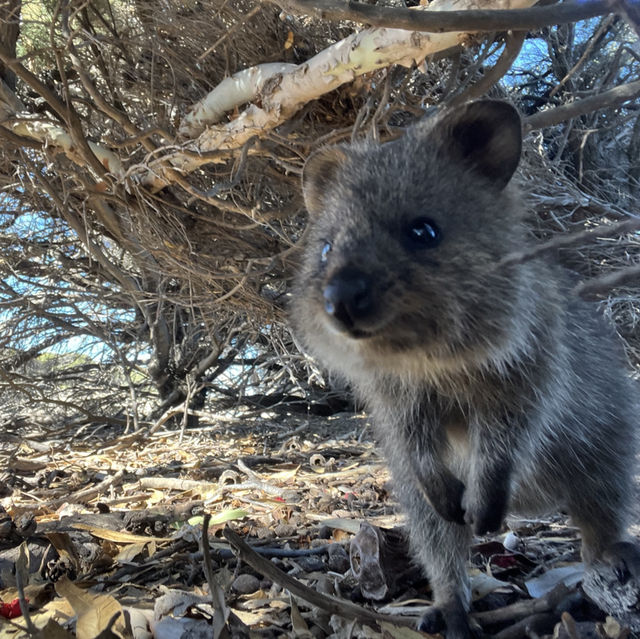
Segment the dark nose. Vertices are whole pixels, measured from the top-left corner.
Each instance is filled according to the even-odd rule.
[[[371,280],[367,275],[355,268],[344,268],[331,277],[323,291],[326,312],[348,328],[353,328],[357,322],[371,312],[373,303]]]

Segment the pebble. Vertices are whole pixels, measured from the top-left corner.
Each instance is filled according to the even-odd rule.
[[[260,582],[258,578],[249,574],[242,574],[236,578],[232,584],[232,589],[239,594],[251,594],[257,591],[260,587]]]
[[[291,537],[295,536],[297,532],[297,528],[294,525],[281,523],[275,526],[274,530],[275,536],[279,538],[284,537]]]
[[[505,535],[503,545],[508,551],[515,552],[522,552],[523,548],[523,542],[514,532],[510,532]]]
[[[328,551],[328,558],[327,565],[331,571],[343,574],[350,568],[350,560],[344,547],[340,544],[329,544]]]
[[[333,531],[329,526],[323,525],[319,527],[317,534],[318,538],[324,540],[329,539],[332,537]]]

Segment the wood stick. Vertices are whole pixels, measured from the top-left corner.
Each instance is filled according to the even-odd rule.
[[[379,624],[383,622],[402,627],[414,627],[418,618],[400,617],[382,614],[341,599],[322,594],[306,586],[280,570],[267,559],[259,555],[236,533],[228,527],[224,531],[224,536],[238,553],[238,557],[244,561],[261,574],[290,591],[294,595],[323,610],[350,619],[355,620],[375,629],[379,629]]]

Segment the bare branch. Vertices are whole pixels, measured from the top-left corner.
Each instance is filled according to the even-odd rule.
[[[618,0],[618,10],[624,17],[627,21],[634,29],[639,38],[640,36],[640,6],[636,0]]]
[[[604,19],[597,30],[590,39],[581,57],[554,88],[553,88],[549,94],[549,98],[551,99],[581,67],[589,57],[592,51],[602,36],[611,25],[616,17],[612,15]]]
[[[551,251],[555,251],[559,249],[577,245],[585,242],[594,241],[603,238],[615,237],[638,231],[640,228],[640,217],[632,217],[614,224],[606,225],[599,225],[595,228],[589,229],[583,231],[563,234],[558,235],[549,241],[536,245],[528,251],[512,253],[498,263],[499,267],[510,264],[517,264]]]
[[[628,284],[632,284],[636,288],[640,287],[640,264],[618,270],[611,273],[584,281],[577,285],[573,291],[576,295],[586,298],[597,296],[609,295],[612,289],[618,287]]]
[[[524,132],[527,133],[536,129],[540,129],[558,124],[564,121],[590,113],[599,109],[617,106],[640,96],[640,79],[614,88],[594,96],[580,100],[548,110],[541,111],[525,119],[523,124]]]
[[[224,125],[214,125],[220,119],[218,89],[214,89],[193,111],[198,115],[186,124],[185,131],[198,130],[206,126],[196,143],[198,149],[205,152],[238,147],[254,136],[261,136],[290,118],[300,109],[311,101],[367,73],[395,64],[410,67],[432,54],[452,47],[466,40],[468,35],[457,30],[439,34],[430,34],[398,29],[376,28],[355,33],[325,49],[304,63],[267,77],[248,91],[245,82],[245,77],[251,77],[252,69],[244,70],[231,79],[231,86],[238,91],[239,101],[224,101],[224,108],[228,110],[249,100],[255,101],[236,118]],[[175,181],[175,169],[190,173],[203,163],[176,153],[168,162],[166,157],[153,163],[142,183],[156,190]],[[435,0],[421,12],[443,14],[447,8],[457,4],[449,0]],[[501,6],[512,7],[529,6],[534,0],[500,0]],[[478,0],[475,5],[495,6],[495,0]],[[203,109],[210,103],[217,105],[211,109]],[[226,86],[227,79],[219,87]]]
[[[103,176],[107,170],[95,153],[97,146],[89,143],[86,139],[77,115],[69,104],[65,105],[52,90],[48,87],[34,74],[10,54],[2,42],[0,44],[0,61],[28,85],[40,94],[54,110],[62,120],[68,125],[70,132],[65,132],[73,143],[67,145],[74,154],[78,155],[77,148],[73,151],[70,147],[78,147],[83,151],[82,156],[84,160],[81,164],[88,163],[99,176]]]
[[[493,67],[485,73],[479,81],[462,93],[454,97],[449,104],[452,106],[480,97],[486,93],[508,72],[521,50],[525,39],[525,32],[514,32],[507,35],[505,43],[505,47],[500,57]]]
[[[527,9],[442,11],[434,12],[425,12],[418,9],[408,9],[367,4],[351,0],[347,3],[334,0],[275,0],[288,13],[309,15],[322,20],[348,20],[378,27],[394,28],[433,33],[460,31],[471,33],[493,31],[529,31],[553,25],[575,22],[623,10],[616,0],[589,0],[582,2],[567,2],[546,6]]]

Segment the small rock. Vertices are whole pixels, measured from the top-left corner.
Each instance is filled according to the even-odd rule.
[[[274,527],[274,530],[276,537],[294,537],[297,533],[297,529],[295,526],[288,524],[280,523]]]
[[[331,544],[328,548],[328,559],[327,563],[330,570],[342,574],[349,570],[350,566],[350,561],[347,552],[341,544]]]
[[[236,578],[232,584],[232,589],[239,594],[251,594],[257,591],[260,587],[260,582],[258,578],[249,574],[243,574]]]
[[[315,639],[323,639],[327,637],[327,633],[321,628],[319,626],[313,625],[310,632]]]
[[[308,557],[301,557],[296,559],[296,562],[300,568],[306,572],[324,571],[326,567],[322,559],[315,557],[312,556]]]
[[[506,534],[503,542],[503,546],[508,550],[512,552],[522,552],[524,548],[524,544],[517,534],[510,532]]]
[[[9,516],[0,518],[0,539],[6,539],[10,538],[13,533],[15,529],[14,523]]]
[[[266,539],[275,538],[275,532],[269,528],[265,526],[260,526],[255,531],[257,538],[261,540]]]
[[[329,579],[327,575],[320,575],[316,581],[315,586],[315,590],[321,594],[332,595],[336,595],[336,593],[334,585],[333,580]]]
[[[332,537],[333,531],[330,527],[326,525],[321,525],[318,529],[317,535],[318,539],[325,540],[329,539]]]

